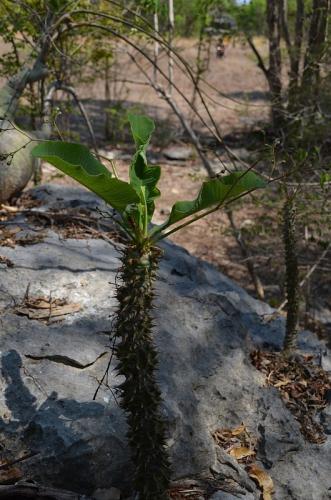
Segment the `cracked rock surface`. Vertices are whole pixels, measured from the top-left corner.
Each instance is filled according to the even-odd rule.
[[[14,267],[0,266],[1,379],[0,406],[1,458],[9,463],[8,472],[43,483],[87,494],[99,489],[118,488],[123,491],[130,486],[131,470],[125,436],[126,426],[124,417],[116,402],[116,387],[122,381],[110,370],[107,387],[102,387],[94,401],[93,396],[109,360],[111,316],[115,309],[114,284],[119,264],[120,244],[97,239],[64,239],[55,231],[48,231],[44,240],[31,246],[1,247],[0,254],[13,262]],[[231,479],[237,488],[239,498],[259,498],[260,493],[241,465],[214,444],[211,432],[220,427],[232,428],[243,423],[259,439],[258,460],[275,482],[275,499],[325,500],[331,497],[331,437],[322,445],[307,444],[299,431],[299,425],[284,405],[276,390],[265,386],[264,377],[250,364],[249,353],[255,347],[280,346],[285,328],[280,318],[267,323],[264,319],[273,312],[269,306],[252,298],[241,288],[210,265],[190,255],[181,248],[166,241],[158,279],[155,341],[159,350],[160,367],[158,377],[164,399],[163,412],[168,423],[169,437],[168,444],[173,464],[174,478],[204,475],[223,481]],[[22,302],[29,286],[29,295],[67,299],[68,303],[80,303],[81,311],[66,316],[59,322],[50,323],[37,321],[15,314],[14,307]],[[101,202],[82,189],[47,185],[33,191],[44,203],[38,209],[82,206],[90,210]],[[312,334],[305,332],[301,337],[302,350],[317,352],[326,348]],[[229,493],[220,494],[211,498],[232,498]],[[35,229],[29,220],[28,231]]]

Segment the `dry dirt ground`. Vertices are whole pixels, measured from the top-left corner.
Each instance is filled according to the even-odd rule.
[[[205,70],[202,75],[201,88],[203,97],[222,135],[247,130],[259,120],[268,118],[269,107],[267,100],[267,84],[262,72],[258,69],[253,55],[249,47],[244,43],[238,40],[228,43],[224,58],[217,58],[216,53],[216,41],[213,40],[210,47],[210,59],[208,64],[207,50],[202,52],[202,66]],[[110,92],[113,101],[124,100],[128,102],[127,107],[133,106],[153,115],[157,122],[170,121],[174,127],[170,138],[177,140],[181,125],[168,105],[150,86],[146,85],[147,81],[141,70],[145,71],[148,77],[154,76],[151,64],[142,56],[132,50],[130,56],[125,53],[123,45],[119,44],[114,50],[115,64],[112,70]],[[184,112],[186,117],[193,117],[184,98],[191,101],[193,93],[192,81],[181,60],[190,65],[195,72],[198,44],[195,39],[181,39],[175,43],[175,48],[180,58],[174,58],[174,84],[181,91],[182,97],[174,90],[173,96],[180,109]],[[104,82],[101,78],[91,84],[87,83],[80,87],[79,92],[81,98],[104,99],[105,93]],[[158,61],[159,66],[164,73],[168,75],[168,60],[166,52],[161,50]],[[197,110],[205,121],[207,125],[211,125],[211,121],[201,101],[196,99],[195,104]],[[267,55],[267,49],[266,42],[258,37],[255,41],[262,54]],[[206,134],[206,129],[196,118],[194,122],[195,127]],[[143,50],[152,56],[153,46],[147,45]],[[167,88],[163,78],[159,76],[157,82]]]
[[[156,92],[147,85],[141,69],[151,76],[152,70],[149,63],[132,51],[131,58],[119,43],[114,51],[115,61],[111,75],[110,92],[111,102],[105,102],[105,84],[102,72],[98,79],[89,84],[88,77],[76,88],[89,114],[100,150],[106,155],[113,154],[116,159],[116,166],[121,177],[126,178],[130,155],[133,151],[125,117],[127,110],[141,111],[155,118],[157,128],[151,148],[151,159],[162,165],[162,176],[160,184],[162,196],[157,202],[155,221],[159,222],[165,219],[172,204],[179,199],[191,199],[195,196],[206,173],[194,151],[191,159],[183,162],[171,162],[162,155],[163,150],[170,145],[179,146],[187,142],[182,125],[169,106]],[[197,256],[209,261],[252,293],[256,293],[247,269],[247,259],[252,261],[264,287],[265,299],[273,305],[278,305],[284,300],[284,279],[283,256],[281,245],[280,204],[277,200],[277,188],[273,187],[264,192],[239,203],[233,209],[234,220],[249,244],[250,255],[243,255],[235,239],[226,214],[220,211],[171,236],[173,240]],[[201,83],[204,98],[210,113],[220,132],[234,152],[250,165],[257,156],[250,140],[254,131],[261,131],[268,118],[269,108],[266,82],[248,46],[238,41],[227,46],[225,58],[216,58],[215,41],[211,47],[209,67],[202,76],[208,83]],[[212,150],[217,149],[220,159],[229,165],[229,159],[224,149],[215,142],[210,129],[212,122],[200,99],[196,99],[196,107],[205,123],[194,117],[185,100],[192,100],[192,82],[179,64],[175,65],[174,82],[183,95],[173,91],[173,97],[194,128],[201,136],[208,155],[213,158]],[[310,312],[302,317],[314,319],[314,325],[320,311],[330,311],[330,265],[327,254],[302,293],[302,308]],[[312,236],[314,229],[307,223],[303,223],[305,237],[300,238],[300,270],[303,277],[323,251]],[[58,118],[58,124],[69,126],[71,138],[89,142],[88,134],[80,117],[71,111],[69,115],[64,114]],[[178,40],[176,46],[180,57],[194,67],[198,43],[194,40]],[[44,168],[43,182],[73,183],[47,164]],[[161,51],[159,63],[163,71],[167,73],[167,54]],[[109,114],[110,130],[105,138],[106,110]],[[256,40],[262,52],[266,55],[266,46],[264,40]],[[215,172],[222,169],[221,161],[215,159]],[[146,46],[146,50],[152,55],[153,46]],[[82,75],[91,74],[91,69],[87,67]],[[158,82],[164,84],[161,77]]]
[[[207,99],[210,110],[223,135],[242,134],[256,126],[260,120],[266,120],[268,116],[267,87],[263,76],[257,67],[249,48],[237,41],[235,45],[230,44],[223,59],[217,58],[214,44],[211,49],[210,67],[203,76],[218,92],[205,85],[201,86],[216,103]],[[153,153],[160,156],[159,161],[162,167],[162,175],[160,185],[162,196],[157,202],[155,222],[160,222],[165,219],[173,203],[180,199],[189,199],[194,198],[206,174],[200,160],[193,150],[193,158],[184,162],[171,162],[162,156],[162,150],[170,144],[181,146],[185,141],[182,126],[166,102],[159,97],[154,90],[145,85],[119,82],[112,84],[112,96],[117,103],[125,99],[125,109],[139,109],[154,117],[156,124],[156,138],[152,146]],[[236,243],[229,231],[227,216],[220,211],[172,236],[173,240],[194,254],[213,263],[223,271],[251,290],[250,280],[246,278],[247,272]],[[109,141],[105,140],[103,130],[105,101],[101,98],[101,105],[97,102],[100,96],[104,98],[104,83],[101,79],[91,84],[84,84],[79,92],[89,110],[98,141],[102,145],[102,150],[116,154],[124,149],[130,153],[130,144],[115,143],[115,147]],[[123,56],[125,64],[116,66],[115,79],[120,80],[128,79],[133,82],[143,82],[144,78],[134,63]],[[193,40],[182,40],[176,43],[181,57],[193,65],[196,57],[197,43]],[[192,83],[180,69],[175,66],[174,82],[189,99],[192,94]],[[249,224],[254,213],[254,208],[245,207],[236,214],[241,223]],[[43,179],[55,182],[72,182],[62,178],[48,165]],[[126,178],[128,168],[129,156],[124,155],[125,160],[116,160],[116,167],[121,177]],[[192,116],[183,98],[174,91],[174,98],[187,117]],[[194,127],[211,140],[211,133],[195,118]],[[160,64],[163,70],[167,72],[166,54],[161,53]],[[74,131],[82,132],[83,123],[74,121]],[[200,101],[198,108],[206,121],[210,123]],[[137,62],[148,71],[148,66],[141,56]],[[223,150],[219,155],[226,163],[229,159]],[[115,125],[119,126],[119,117],[114,114]],[[120,45],[118,51],[118,58],[122,57]],[[247,152],[240,148],[239,154],[244,153],[247,157]],[[95,117],[97,106],[101,114]],[[117,134],[115,138],[121,140],[121,134]],[[214,169],[221,170],[220,164]]]

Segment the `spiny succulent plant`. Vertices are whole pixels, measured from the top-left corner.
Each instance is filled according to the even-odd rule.
[[[46,141],[35,147],[32,154],[47,161],[85,186],[107,202],[117,213],[117,221],[128,237],[122,254],[121,279],[117,289],[118,306],[115,321],[117,368],[119,373],[126,378],[122,386],[121,406],[125,412],[129,428],[128,437],[135,469],[134,486],[140,500],[166,500],[170,476],[170,467],[166,444],[166,427],[160,411],[161,393],[156,380],[158,357],[153,341],[153,311],[154,295],[153,287],[162,252],[157,244],[163,238],[241,196],[265,185],[264,181],[252,171],[232,173],[228,175],[207,180],[202,185],[196,198],[190,201],[179,201],[174,204],[167,219],[160,225],[151,225],[155,207],[155,199],[161,194],[157,186],[161,173],[160,167],[148,164],[146,153],[154,128],[154,122],[146,116],[130,114],[129,120],[136,148],[129,170],[129,183],[121,180],[96,159],[85,146],[73,143]]]

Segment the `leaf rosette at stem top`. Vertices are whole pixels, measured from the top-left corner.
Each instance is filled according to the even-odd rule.
[[[161,175],[161,170],[160,166],[148,164],[146,151],[155,127],[153,120],[146,116],[129,114],[129,120],[136,148],[129,170],[129,182],[121,180],[110,172],[85,146],[74,143],[55,141],[45,141],[36,146],[32,152],[33,156],[40,158],[50,163],[95,193],[109,205],[115,209],[119,216],[118,222],[125,230],[130,239],[137,243],[144,244],[148,239],[154,243],[164,238],[170,234],[217,209],[254,190],[265,186],[265,181],[253,171],[236,171],[228,175],[206,180],[202,185],[195,199],[188,201],[179,201],[174,204],[166,221],[159,225],[151,225],[152,220],[155,209],[155,199],[159,197],[161,193],[157,186]]]

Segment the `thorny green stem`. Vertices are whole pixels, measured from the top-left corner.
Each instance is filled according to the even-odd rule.
[[[130,244],[126,247],[122,256],[121,283],[117,287],[116,293],[119,305],[116,316],[115,335],[118,340],[116,351],[118,362],[118,373],[124,376],[125,380],[121,386],[123,392],[120,405],[126,413],[128,425],[128,439],[132,454],[132,460],[135,466],[134,481],[134,488],[139,494],[139,500],[166,500],[170,474],[169,462],[166,450],[165,425],[160,413],[161,393],[156,382],[155,376],[158,362],[156,349],[153,344],[152,332],[153,326],[152,312],[154,297],[153,285],[161,253],[160,249],[145,242],[145,245]]]

